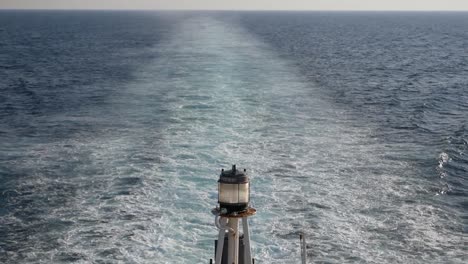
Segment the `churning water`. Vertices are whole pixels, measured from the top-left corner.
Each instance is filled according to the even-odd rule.
[[[307,234],[309,260],[320,263],[466,263],[468,216],[468,56],[468,13],[353,13],[221,12],[36,12],[2,11],[0,15],[0,211],[0,263],[207,263],[214,253],[213,242],[217,233],[210,210],[217,202],[217,180],[220,170],[234,164],[247,169],[252,179],[252,200],[259,213],[251,219],[254,256],[259,263],[300,263],[298,233],[303,230]]]

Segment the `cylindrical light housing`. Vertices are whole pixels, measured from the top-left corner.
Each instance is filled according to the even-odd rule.
[[[248,208],[249,203],[250,199],[250,188],[249,179],[245,172],[246,171],[239,171],[236,169],[236,165],[232,165],[232,170],[222,171],[220,177],[218,181],[218,201],[220,205],[220,209],[228,214],[237,213],[244,211]]]

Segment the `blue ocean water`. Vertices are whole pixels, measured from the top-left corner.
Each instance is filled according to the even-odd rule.
[[[0,11],[0,263],[207,263],[213,255],[213,241],[217,233],[210,210],[216,204],[218,171],[233,164],[247,169],[252,178],[252,200],[259,213],[251,220],[254,256],[259,263],[300,263],[298,233],[303,230],[307,235],[309,259],[314,263],[466,263],[468,259],[468,157],[468,13],[240,12]]]

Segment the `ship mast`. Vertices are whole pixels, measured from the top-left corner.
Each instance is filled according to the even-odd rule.
[[[249,206],[250,198],[250,180],[246,173],[246,170],[240,171],[236,169],[236,165],[233,165],[231,170],[222,170],[218,182],[218,206],[211,212],[216,216],[215,221],[215,225],[219,230],[218,239],[215,244],[215,264],[255,264],[251,252],[249,227],[248,222],[248,217],[253,216],[257,210]],[[242,233],[240,233],[239,222],[242,221]]]

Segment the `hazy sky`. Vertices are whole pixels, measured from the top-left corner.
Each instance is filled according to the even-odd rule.
[[[5,9],[94,9],[206,9],[224,10],[223,9],[246,10],[468,10],[468,0],[281,0],[189,0],[0,0],[0,8]]]

